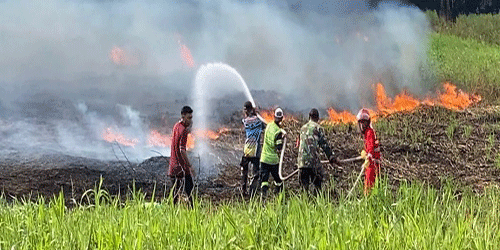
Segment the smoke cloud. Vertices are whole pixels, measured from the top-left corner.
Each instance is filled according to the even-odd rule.
[[[372,83],[383,82],[390,94],[406,89],[415,94],[423,94],[430,90],[429,80],[425,71],[429,26],[424,14],[416,8],[395,2],[381,3],[375,9],[366,1],[236,1],[227,0],[209,1],[188,0],[175,2],[126,0],[122,1],[51,0],[41,1],[20,0],[16,1],[0,1],[0,114],[5,138],[20,145],[28,144],[43,148],[50,143],[50,149],[103,158],[101,153],[109,150],[109,145],[100,146],[100,133],[107,127],[112,126],[144,141],[152,124],[147,121],[166,113],[168,119],[161,120],[170,129],[179,115],[180,107],[193,104],[193,83],[197,68],[206,63],[223,62],[235,68],[243,77],[251,90],[271,90],[277,92],[276,105],[298,110],[306,110],[312,107],[334,107],[353,111],[373,104]],[[193,68],[181,56],[181,44],[188,47],[195,63]],[[238,86],[228,91],[234,94],[242,94]],[[49,128],[46,134],[37,128],[41,124]],[[209,98],[219,98],[216,93]]]

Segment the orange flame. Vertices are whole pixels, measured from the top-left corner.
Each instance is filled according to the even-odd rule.
[[[480,101],[482,96],[465,93],[460,90],[457,91],[456,86],[450,83],[444,83],[443,87],[445,88],[445,93],[439,95],[438,98],[441,105],[449,109],[459,110],[464,109],[469,106]]]
[[[172,141],[171,135],[165,135],[155,130],[152,130],[148,136],[148,145],[150,146],[165,147],[170,147],[171,145],[171,139]],[[186,145],[187,149],[191,149],[194,148],[194,141],[195,143],[193,136],[189,134],[187,139],[187,143]]]
[[[148,136],[148,145],[152,146],[165,147],[170,147],[171,143],[171,137],[168,135],[164,135],[159,132],[155,130],[151,130]]]
[[[449,109],[462,110],[473,104],[477,103],[481,100],[481,96],[477,95],[469,94],[457,89],[456,86],[450,83],[444,83],[443,86],[445,92],[441,94],[438,93],[438,97],[436,101],[428,98],[421,101],[413,97],[405,91],[397,95],[393,100],[387,96],[384,86],[380,82],[376,86],[376,94],[375,92],[377,111],[370,111],[372,119],[373,121],[378,117],[402,111],[411,111],[421,105],[439,105]],[[356,116],[346,111],[340,112],[335,111],[333,108],[328,109],[329,118],[329,122],[336,123],[352,123],[356,122]]]
[[[216,132],[209,130],[197,130],[192,133],[188,135],[186,148],[190,149],[194,148],[195,144],[196,138],[200,138],[212,140],[219,138],[220,134],[227,131],[227,128],[223,128]],[[102,137],[105,141],[112,142],[116,142],[122,145],[127,146],[134,146],[140,141],[137,139],[128,139],[122,134],[117,133],[113,132],[111,128],[108,128],[103,131]],[[155,130],[151,130],[148,136],[147,143],[149,146],[166,147],[170,147],[172,138],[171,135],[165,135],[160,132]]]
[[[105,129],[102,135],[102,137],[105,141],[110,142],[116,142],[122,145],[127,146],[134,146],[140,141],[137,139],[127,139],[124,135],[119,133],[115,133],[111,128],[106,128],[108,129]]]
[[[380,112],[388,114],[393,113],[399,111],[410,111],[414,109],[422,103],[404,91],[395,97],[394,101],[387,97],[385,89],[381,83],[378,83],[376,87],[376,95],[377,107]]]
[[[195,62],[192,56],[190,49],[184,44],[179,40],[178,42],[180,47],[180,50],[181,58],[186,65],[190,68],[192,68],[195,66]]]
[[[352,114],[347,111],[340,112],[340,113],[334,110],[333,108],[329,108],[327,111],[331,122],[336,123],[355,123],[356,121],[356,116]]]
[[[194,148],[195,144],[195,138],[191,135],[193,134],[188,134],[187,142],[186,145],[187,149],[191,149]]]
[[[124,49],[114,46],[111,50],[109,54],[109,56],[112,62],[117,65],[127,66],[136,65],[139,63],[138,59],[134,57],[128,53],[124,51]]]
[[[196,130],[193,132],[194,136],[205,139],[208,139],[215,140],[219,138],[220,134],[216,132],[206,129],[199,129],[201,130]]]
[[[223,127],[221,128],[219,128],[217,133],[220,135],[226,133],[230,132],[231,130],[229,128]]]

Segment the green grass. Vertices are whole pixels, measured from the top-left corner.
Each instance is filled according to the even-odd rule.
[[[442,81],[450,81],[466,91],[471,91],[479,93],[487,100],[496,102],[500,95],[500,46],[487,44],[473,39],[465,39],[454,35],[438,34],[433,34],[432,36],[429,56],[431,63],[436,69],[437,77]]]
[[[468,15],[462,15],[458,16],[456,22],[447,22],[443,19],[438,17],[436,11],[427,11],[426,13],[434,30],[440,34],[453,35],[467,39],[472,39],[493,45],[500,45],[500,14],[482,14],[478,15],[474,14]]]
[[[141,194],[134,194],[130,200],[121,203],[118,198],[110,199],[105,192],[93,191],[99,201],[90,205],[81,205],[71,209],[66,208],[62,194],[48,202],[41,198],[37,202],[21,201],[10,203],[0,201],[0,249],[7,249],[297,249],[494,249],[500,245],[500,236],[498,232],[500,190],[493,186],[479,196],[466,191],[459,196],[450,183],[439,191],[423,185],[403,183],[395,194],[384,184],[373,190],[372,196],[365,198],[331,200],[328,195],[315,198],[300,195],[280,196],[271,199],[264,205],[257,201],[246,203],[235,202],[216,206],[204,201],[197,200],[192,210],[182,206],[175,206],[167,202],[155,204],[146,202]]]
[[[462,89],[478,93],[483,96],[486,101],[497,103],[500,96],[500,14],[460,15],[455,22],[447,22],[443,19],[438,17],[436,11],[427,11],[426,14],[435,32],[431,36],[431,45],[429,53],[430,64],[434,66],[438,80],[443,81],[450,81]]]

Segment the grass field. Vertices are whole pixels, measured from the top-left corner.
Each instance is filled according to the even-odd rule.
[[[441,81],[450,81],[463,89],[481,94],[486,100],[494,102],[498,99],[500,92],[500,46],[488,44],[469,38],[461,38],[454,35],[433,34],[431,40],[430,59],[436,66],[437,75]]]
[[[435,68],[437,77],[441,81],[450,81],[465,90],[475,92],[480,94],[488,101],[494,103],[498,103],[500,88],[500,15],[480,15],[458,16],[456,23],[447,23],[437,17],[436,13],[428,11],[427,15],[435,31],[431,36],[431,44],[429,52],[429,58],[431,63]]]
[[[147,204],[139,193],[135,193],[130,200],[121,203],[118,198],[110,199],[105,191],[96,189],[90,195],[99,198],[91,205],[82,205],[69,209],[65,205],[62,196],[46,201],[42,198],[35,202],[17,202],[10,204],[0,202],[0,249],[207,249],[494,249],[500,245],[499,225],[500,217],[499,205],[500,189],[492,186],[479,196],[466,191],[455,190],[450,182],[440,191],[417,184],[402,184],[395,193],[382,183],[369,197],[361,199],[345,199],[331,200],[329,195],[310,197],[300,194],[273,197],[264,205],[259,201],[214,206],[210,203],[197,201],[194,209],[188,209],[184,206],[175,206],[167,202]]]

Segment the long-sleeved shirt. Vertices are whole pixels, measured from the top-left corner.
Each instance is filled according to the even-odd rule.
[[[331,149],[326,140],[324,130],[319,124],[311,120],[301,127],[300,134],[300,140],[298,158],[298,168],[315,167],[320,166],[321,162],[319,156],[319,147],[323,150],[329,159],[334,155]]]
[[[187,138],[189,133],[189,129],[185,127],[185,125],[180,121],[174,125],[173,129],[171,145],[171,154],[169,164],[168,176],[173,176],[175,177],[189,175],[191,174],[190,169],[182,156],[181,151],[186,151]]]
[[[374,130],[370,127],[369,127],[365,130],[364,134],[365,144],[365,150],[370,161],[371,163],[372,161],[380,159],[380,151],[379,142],[377,138],[376,137]]]

